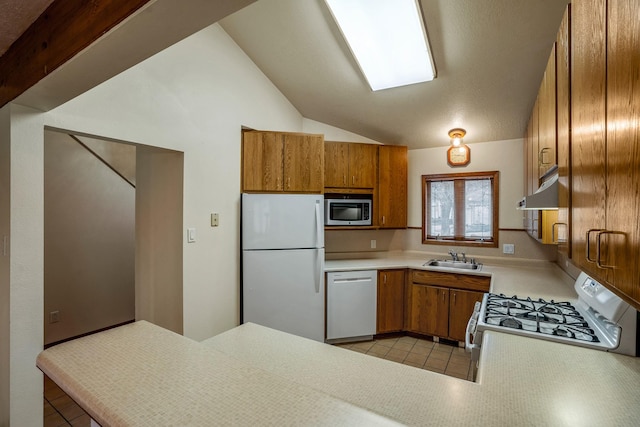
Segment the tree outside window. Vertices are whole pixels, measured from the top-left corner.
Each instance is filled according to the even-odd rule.
[[[423,243],[495,247],[498,245],[498,171],[452,174],[422,175],[423,199]]]

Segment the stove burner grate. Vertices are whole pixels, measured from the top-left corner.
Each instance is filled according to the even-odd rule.
[[[517,296],[509,297],[503,295],[489,294],[487,301],[485,313],[485,322],[489,324],[536,333],[551,335],[590,342],[599,342],[599,339],[579,312],[568,302],[546,301],[542,299],[535,301],[530,298],[520,300]]]

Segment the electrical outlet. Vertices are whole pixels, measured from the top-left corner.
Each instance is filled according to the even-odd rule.
[[[515,245],[513,244],[503,244],[503,253],[506,254],[514,254],[515,250]]]
[[[49,323],[55,323],[60,321],[60,313],[57,309],[56,311],[51,311],[49,315]]]
[[[370,241],[370,245],[371,249],[376,249],[377,245],[377,241],[373,239]]]

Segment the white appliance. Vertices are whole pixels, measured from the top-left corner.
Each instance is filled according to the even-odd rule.
[[[577,301],[570,301],[557,302],[538,299],[511,297],[489,293],[484,295],[482,305],[478,302],[467,326],[466,347],[472,354],[472,360],[478,361],[483,330],[491,330],[515,334],[601,350],[637,356],[637,325],[638,311],[582,271],[573,285],[578,297]]]
[[[242,321],[255,323],[318,341],[324,342],[324,309],[325,305],[324,262],[323,195],[282,194],[242,194]]]
[[[365,270],[363,271],[348,271],[327,273],[327,341],[349,338],[359,340],[371,339],[376,332],[377,286],[377,270]]]

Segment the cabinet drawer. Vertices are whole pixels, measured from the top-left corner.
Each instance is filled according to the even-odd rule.
[[[490,277],[460,274],[429,271],[413,270],[412,273],[412,282],[418,284],[442,286],[452,288],[478,291],[483,292],[488,292],[490,287]]]

